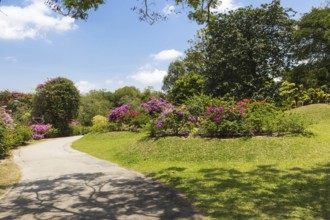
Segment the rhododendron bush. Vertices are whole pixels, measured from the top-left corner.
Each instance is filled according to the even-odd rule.
[[[35,125],[31,125],[30,127],[33,131],[34,133],[32,137],[32,139],[37,140],[45,138],[45,134],[52,128],[52,125],[48,124],[33,124]]]
[[[31,139],[32,133],[31,129],[23,125],[20,125],[15,122],[10,114],[11,112],[10,110],[6,111],[5,107],[0,107],[0,157],[2,157],[8,155],[9,151],[9,150],[22,144]]]
[[[222,137],[245,136],[271,134],[277,134],[294,131],[289,129],[292,124],[286,128],[283,124],[290,120],[289,115],[276,108],[275,106],[264,101],[256,101],[247,99],[237,102],[232,100],[226,101],[215,99],[211,101],[204,102],[204,106],[196,106],[189,106],[183,105],[179,107],[175,107],[164,99],[159,99],[153,98],[148,102],[140,106],[145,109],[147,114],[151,114],[152,118],[150,125],[150,132],[152,136],[163,135],[187,135],[194,131],[194,135]],[[301,117],[296,117],[294,124],[298,124],[302,126],[296,126],[295,132],[299,133],[303,132],[306,126]]]

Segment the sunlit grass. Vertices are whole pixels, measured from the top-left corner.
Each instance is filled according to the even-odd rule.
[[[0,195],[4,193],[7,188],[11,186],[19,180],[20,176],[20,171],[17,165],[13,162],[12,158],[6,158],[8,159],[4,159],[0,160]]]
[[[319,105],[308,106],[293,110],[308,116],[315,123],[310,127],[311,136],[271,137],[263,137],[231,139],[212,139],[171,137],[156,139],[150,139],[145,133],[129,133],[125,132],[88,135],[74,143],[73,147],[97,157],[117,163],[125,167],[142,172],[175,187],[189,198],[201,211],[205,215],[215,219],[330,219],[330,176],[330,105]]]

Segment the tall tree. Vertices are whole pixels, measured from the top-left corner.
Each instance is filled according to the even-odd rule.
[[[171,89],[168,93],[168,96],[172,102],[179,105],[183,103],[189,98],[194,96],[195,95],[199,95],[203,93],[205,86],[205,79],[202,75],[191,73],[186,73],[174,83]]]
[[[297,28],[294,35],[296,45],[296,49],[294,55],[298,63],[291,72],[286,72],[284,78],[292,82],[299,84],[304,84],[306,88],[315,87],[319,87],[323,85],[330,87],[330,7],[321,7],[319,8],[314,8],[308,13],[304,14],[297,24]]]
[[[170,63],[170,64],[168,68],[167,75],[164,76],[162,90],[166,92],[170,90],[174,84],[179,78],[183,76],[186,71],[185,63],[184,62],[180,60],[176,60],[176,61]]]
[[[281,74],[279,73],[291,65],[290,56],[293,48],[292,43],[292,33],[294,26],[294,21],[290,17],[295,13],[290,9],[284,9],[281,5],[279,0],[274,0],[269,4],[264,4],[257,8],[248,7],[235,10],[225,14],[220,14],[215,17],[213,21],[209,23],[207,27],[200,32],[199,41],[195,41],[195,45],[189,52],[187,57],[189,60],[189,54],[194,54],[199,53],[202,58],[201,71],[200,73],[206,76],[206,92],[216,96],[221,96],[228,94],[239,98],[252,97],[259,95],[267,96],[271,96],[273,92],[269,90],[275,82],[273,80]],[[269,88],[265,89],[265,85],[270,85]]]
[[[103,90],[92,90],[86,94],[81,96],[81,103],[79,109],[78,119],[83,125],[87,126],[92,125],[92,121],[93,117],[97,115],[101,115],[107,117],[110,110],[113,108],[114,104],[114,96],[112,92]]]
[[[65,78],[60,77],[48,80],[45,84],[40,84],[37,88],[36,93],[34,97],[33,104],[33,116],[43,117],[45,122],[51,124],[58,129],[63,136],[67,132],[68,126],[72,119],[76,118],[78,114],[79,105],[80,101],[80,96],[78,91],[71,80]]]

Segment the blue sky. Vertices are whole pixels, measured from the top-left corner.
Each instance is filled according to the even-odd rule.
[[[185,14],[170,14],[167,21],[162,22],[152,25],[139,21],[138,17],[131,9],[134,5],[138,5],[139,1],[131,0],[114,0],[108,1],[96,11],[91,12],[87,21],[78,21],[52,13],[44,4],[44,0],[4,0],[0,6],[0,90],[6,89],[24,92],[33,92],[36,85],[54,77],[61,76],[71,79],[82,92],[86,92],[91,89],[106,89],[112,91],[126,85],[133,85],[141,89],[151,85],[158,91],[161,86],[161,82],[170,62],[180,57],[189,46],[188,40],[192,39],[196,31],[201,28],[192,21],[188,20]],[[323,0],[282,0],[282,5],[295,9],[299,14],[310,11],[313,6],[320,6]],[[263,3],[272,2],[268,0],[223,0],[222,8],[233,8],[250,5],[257,6]],[[156,1],[158,10],[162,11],[172,7],[171,1]]]

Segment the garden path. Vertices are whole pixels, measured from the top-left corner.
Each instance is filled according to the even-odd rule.
[[[71,143],[81,137],[69,137],[49,140],[21,148],[14,153],[15,162],[20,166],[22,173],[21,181],[3,196],[0,202],[0,219],[108,219],[112,220],[120,219],[202,219],[194,207],[172,189],[154,181],[138,173],[124,169],[116,165],[90,156],[84,153],[76,151],[71,148]]]

